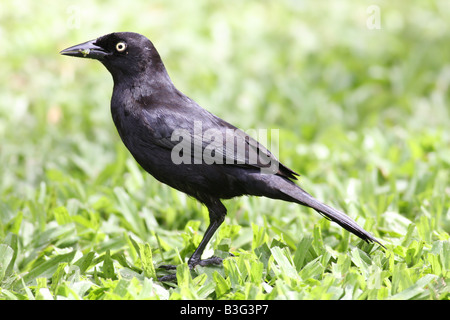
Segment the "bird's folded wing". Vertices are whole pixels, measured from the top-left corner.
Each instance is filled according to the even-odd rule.
[[[171,110],[170,115],[165,112],[158,112],[154,109],[150,111],[145,110],[144,114],[147,125],[155,131],[153,143],[172,151],[176,157],[178,152],[183,152],[183,156],[194,164],[222,164],[240,166],[258,169],[265,173],[279,174],[294,180],[298,174],[281,164],[275,156],[261,144],[244,132],[203,109],[195,109],[187,111]],[[190,156],[185,156],[187,151]]]

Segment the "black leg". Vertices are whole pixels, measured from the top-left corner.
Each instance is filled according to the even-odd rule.
[[[215,200],[206,205],[209,211],[210,223],[204,235],[202,240],[187,263],[192,270],[196,265],[204,266],[213,264],[218,265],[222,264],[222,259],[214,256],[207,259],[200,259],[207,245],[212,237],[223,222],[225,218],[227,210],[223,204],[219,200]],[[158,267],[168,270],[176,269],[176,266],[172,265],[163,265]],[[165,276],[159,279],[161,281],[171,280],[174,278],[174,274],[169,276]]]
[[[197,248],[189,260],[188,265],[192,268],[197,265],[201,265],[203,266],[213,264],[220,265],[223,259],[216,257],[212,257],[207,259],[201,260],[201,256],[205,249],[211,238],[223,222],[225,218],[227,212],[225,207],[218,199],[207,206],[209,211],[210,223],[206,231],[202,240]]]

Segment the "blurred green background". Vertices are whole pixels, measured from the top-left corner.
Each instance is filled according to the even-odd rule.
[[[355,2],[351,1],[195,1],[181,3],[174,1],[137,1],[128,3],[103,1],[51,2],[9,1],[2,5],[0,37],[4,40],[0,55],[3,69],[0,76],[1,196],[32,196],[49,170],[72,171],[91,179],[116,157],[116,145],[120,145],[110,117],[109,104],[113,80],[99,63],[60,56],[58,52],[64,48],[115,31],[132,31],[142,33],[152,40],[159,51],[176,86],[205,108],[243,129],[257,128],[280,129],[279,156],[284,163],[316,182],[327,181],[331,163],[337,163],[333,173],[347,186],[349,177],[361,179],[360,170],[379,169],[380,179],[395,175],[400,181],[400,187],[407,188],[407,180],[413,176],[431,175],[439,181],[435,191],[448,196],[445,174],[449,164],[449,123],[448,90],[450,82],[449,6],[446,1]],[[369,7],[374,4],[379,8],[379,29],[367,27],[377,16]]]
[[[91,243],[99,244],[126,230],[131,230],[148,242],[150,236],[139,225],[129,226],[125,220],[114,220],[110,213],[121,211],[129,199],[142,215],[154,216],[162,228],[181,229],[191,219],[203,220],[207,215],[200,207],[165,187],[141,172],[121,143],[112,122],[109,107],[113,79],[99,62],[59,56],[60,50],[114,31],[133,31],[146,35],[157,48],[175,85],[183,92],[213,113],[243,129],[281,129],[277,155],[283,163],[301,174],[301,185],[321,199],[367,221],[372,232],[392,243],[402,244],[409,222],[429,218],[429,236],[419,229],[419,235],[428,239],[447,239],[450,231],[449,201],[450,133],[449,97],[450,75],[450,1],[297,1],[293,0],[273,1],[174,1],[30,1],[3,1],[0,7],[0,67],[0,240],[10,244],[12,233],[20,236],[24,250],[16,262],[18,272],[31,269],[30,263],[45,245],[32,242],[54,224],[55,208],[66,207],[70,216],[79,214],[101,226],[103,235]],[[311,212],[296,230],[297,219],[283,217],[280,211],[299,214],[303,209],[261,199],[228,201],[231,222],[264,224],[272,213],[284,226],[297,236],[311,230],[320,217]],[[81,241],[83,234],[54,237],[61,242]],[[235,208],[244,208],[245,213],[235,214]]]

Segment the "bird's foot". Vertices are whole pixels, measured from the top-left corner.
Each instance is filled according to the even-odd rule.
[[[161,265],[156,268],[160,269],[171,270],[175,270],[177,266],[178,265]]]
[[[191,270],[193,269],[198,265],[202,266],[217,265],[221,265],[224,259],[214,256],[211,257],[206,259],[189,259],[188,264],[188,265]],[[176,279],[176,274],[172,274],[158,278],[159,281],[171,281]],[[170,270],[174,270],[178,267],[175,265],[161,265],[157,268],[160,269]]]
[[[194,267],[198,265],[202,266],[205,266],[215,264],[213,265],[218,265],[222,264],[223,259],[215,256],[205,259],[191,259],[188,261],[188,265],[190,269],[196,268]],[[177,267],[177,265],[161,265],[156,268],[170,270],[175,270]]]
[[[200,260],[202,259],[190,259],[188,262],[188,264],[191,270],[192,269],[196,267],[194,266],[201,265],[199,266],[217,265],[221,265],[224,259],[214,256],[211,257],[206,259]]]

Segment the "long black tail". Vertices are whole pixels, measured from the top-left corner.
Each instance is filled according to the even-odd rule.
[[[297,203],[312,208],[330,220],[335,222],[348,231],[354,234],[367,242],[374,242],[384,247],[382,243],[368,232],[361,227],[352,219],[344,213],[337,210],[327,205],[322,203],[305,191],[292,181],[286,178],[277,175],[259,174],[251,175],[252,181],[246,181],[247,194],[268,197]],[[246,178],[250,177],[248,174]]]
[[[327,205],[320,202],[293,182],[285,178],[274,175],[260,175],[256,178],[264,183],[254,185],[262,188],[251,194],[268,196],[277,199],[281,199],[287,201],[295,202],[308,207],[312,208],[330,220],[335,222],[345,229],[359,237],[367,242],[375,242],[384,247],[383,244],[368,232],[361,227],[352,219],[344,213],[337,210]]]
[[[375,242],[384,247],[380,242],[380,241],[373,236],[368,232],[361,227],[352,219],[344,213],[337,210],[327,205],[322,203],[316,199],[304,190],[297,186],[297,188],[292,188],[294,189],[287,194],[294,199],[294,201],[311,208],[338,224],[348,231],[356,235],[367,242]]]

